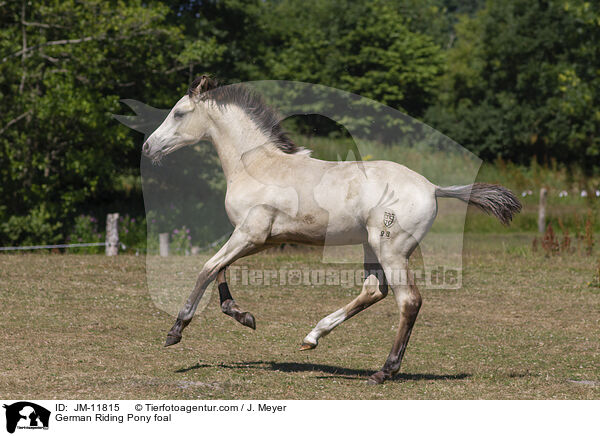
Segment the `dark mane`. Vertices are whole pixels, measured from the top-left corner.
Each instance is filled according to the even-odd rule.
[[[201,92],[201,98],[205,100],[212,100],[220,106],[228,104],[236,105],[242,109],[273,142],[276,147],[283,152],[289,154],[294,154],[305,151],[307,149],[298,146],[291,140],[283,129],[280,124],[280,116],[270,107],[266,103],[261,96],[254,91],[241,84],[236,84],[224,86],[219,86],[216,80],[204,76],[194,80],[187,93],[190,97]]]

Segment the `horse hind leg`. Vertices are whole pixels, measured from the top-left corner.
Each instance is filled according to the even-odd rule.
[[[249,312],[242,311],[236,303],[229,290],[226,280],[226,268],[222,268],[217,275],[217,280],[220,299],[220,304],[222,312],[231,317],[243,325],[255,330],[256,328],[256,322],[254,316]]]
[[[382,267],[378,262],[376,256],[368,245],[364,245],[364,260],[365,280],[360,294],[352,301],[342,308],[332,313],[319,321],[315,327],[304,339],[300,347],[300,351],[310,350],[316,348],[319,339],[328,334],[336,327],[346,320],[352,317],[385,297],[388,292],[388,287]]]
[[[399,323],[397,333],[391,350],[381,370],[371,375],[368,380],[369,384],[380,384],[392,377],[399,371],[406,348],[415,322],[422,303],[422,298],[414,282],[414,278],[408,268],[404,268],[395,271],[386,268],[386,274],[400,273],[400,283],[396,283],[391,286],[399,309]]]

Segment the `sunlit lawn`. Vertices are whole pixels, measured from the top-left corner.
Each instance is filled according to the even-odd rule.
[[[360,288],[316,286],[235,286],[231,290],[241,306],[256,315],[257,331],[245,328],[220,312],[215,292],[208,305],[185,331],[181,344],[163,349],[164,337],[174,318],[156,307],[146,287],[145,257],[125,256],[110,258],[98,255],[0,255],[0,344],[0,390],[5,398],[127,399],[138,398],[202,399],[439,399],[600,398],[600,289],[589,286],[599,259],[579,253],[548,258],[530,252],[531,235],[466,235],[463,286],[460,290],[422,290],[425,302],[415,326],[400,375],[382,386],[368,386],[364,380],[383,364],[393,340],[397,318],[396,304],[389,297],[339,327],[311,352],[296,351],[301,340],[320,318],[346,304]],[[318,251],[289,249],[264,253],[238,262],[252,269],[295,265],[298,269],[316,267],[321,259]],[[192,285],[199,258],[180,257],[181,276]]]

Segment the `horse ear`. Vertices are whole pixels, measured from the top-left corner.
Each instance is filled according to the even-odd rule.
[[[218,85],[216,80],[206,75],[202,75],[194,80],[190,86],[187,94],[191,97],[197,97],[201,95],[201,94],[217,87]]]

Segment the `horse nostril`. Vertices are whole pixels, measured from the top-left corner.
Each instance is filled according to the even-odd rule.
[[[142,149],[143,153],[147,154],[149,150],[149,148],[150,148],[148,143],[146,142],[144,142]]]

